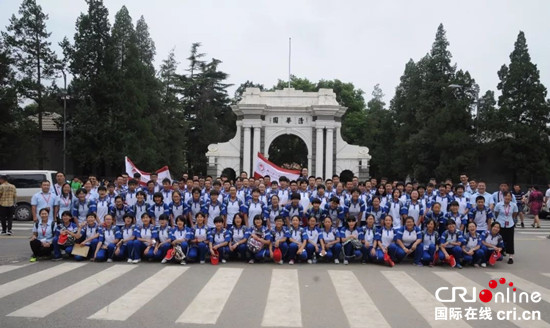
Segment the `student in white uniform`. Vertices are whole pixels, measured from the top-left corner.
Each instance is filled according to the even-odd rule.
[[[73,204],[75,197],[73,197],[73,194],[70,185],[71,184],[65,183],[60,187],[60,193],[59,195],[56,199],[56,204],[58,208],[58,219],[62,219],[62,214],[67,211],[70,213],[72,212]],[[58,221],[61,222],[61,220]]]
[[[351,193],[351,199],[345,202],[346,217],[355,217],[359,223],[357,224],[364,225],[361,221],[365,221],[363,215],[366,209],[366,206],[362,199],[359,198],[360,194],[360,189],[354,188]]]
[[[89,246],[89,250],[86,257],[79,256],[75,256],[75,261],[81,261],[89,258],[93,259],[99,239],[100,226],[97,221],[97,217],[95,213],[89,213],[86,218],[86,223],[80,227],[78,244],[81,246]]]
[[[495,206],[494,211],[496,220],[500,225],[500,234],[502,237],[505,248],[505,253],[509,255],[508,264],[513,264],[513,257],[515,252],[514,247],[514,231],[519,210],[517,205],[517,201],[514,201],[512,195],[509,191],[504,191],[502,194],[503,201],[500,202]]]
[[[260,192],[257,188],[252,190],[252,199],[249,200],[246,205],[245,219],[245,223],[249,228],[253,226],[253,218],[257,215],[263,216],[263,211],[265,204],[259,200]]]
[[[222,203],[218,200],[219,192],[216,190],[210,190],[210,197],[202,211],[206,217],[207,227],[210,229],[215,228],[214,219],[219,216],[223,219],[226,215],[225,208]]]
[[[421,259],[423,251],[422,247],[420,247],[422,240],[422,235],[420,229],[416,225],[415,219],[409,215],[405,220],[405,225],[398,229],[395,237],[396,245],[398,246],[396,252],[396,259],[398,263],[402,261],[405,257],[410,255],[414,256],[414,264],[418,266],[422,266]]]
[[[333,226],[333,220],[328,216],[323,219],[323,228],[320,235],[321,249],[321,257],[325,258],[327,262],[333,260],[335,264],[340,264],[339,259],[341,254],[342,248],[340,234],[339,230]],[[335,203],[339,204],[337,198]]]
[[[463,253],[463,260],[464,264],[472,264],[476,267],[480,267],[480,262],[482,267],[486,267],[485,256],[484,250],[482,248],[482,236],[477,231],[478,228],[475,221],[469,221],[467,228],[467,232],[464,237],[464,242],[462,246]]]
[[[148,213],[152,221],[152,224],[156,226],[157,228],[159,225],[159,219],[162,214],[170,215],[169,214],[169,207],[164,201],[164,197],[162,193],[158,192],[153,195],[154,204],[149,207],[149,211]]]
[[[143,255],[147,259],[152,259],[153,255],[154,247],[157,241],[153,238],[156,234],[156,228],[152,222],[151,218],[148,213],[144,213],[141,218],[142,222],[141,227],[136,226],[134,231],[134,235],[135,239],[132,243],[132,261],[131,263],[135,264],[140,263]]]
[[[421,226],[424,218],[424,207],[419,200],[419,194],[417,190],[413,190],[410,195],[410,199],[406,202],[401,212],[403,215],[413,217],[416,226],[419,227]]]
[[[231,239],[230,235],[224,227],[224,219],[220,216],[218,216],[213,219],[215,227],[210,230],[208,234],[210,255],[215,256],[217,252],[217,254],[222,263],[226,263],[227,258],[229,254],[229,248],[228,246]]]
[[[237,212],[232,219],[232,226],[228,229],[231,238],[229,244],[230,258],[236,258],[240,256],[241,261],[247,261],[247,242],[249,235],[248,228],[244,224],[243,216]]]
[[[205,204],[201,199],[200,194],[201,196],[201,192],[198,187],[194,187],[192,190],[192,198],[188,201],[187,205],[187,209],[188,221],[190,225],[191,228],[194,228],[196,223],[196,218],[197,214],[201,212]]]
[[[307,252],[305,248],[307,243],[307,234],[301,226],[301,219],[298,215],[294,215],[291,220],[291,224],[289,230],[289,247],[288,254],[289,264],[293,265],[297,259],[304,261],[307,259]]]
[[[399,229],[402,225],[403,217],[401,208],[405,205],[400,200],[401,196],[401,192],[397,189],[392,192],[392,198],[387,202],[386,207],[386,211],[393,219],[393,229]]]
[[[271,197],[270,205],[268,205],[264,207],[263,216],[268,228],[270,230],[274,229],[275,225],[275,218],[282,215],[284,210],[282,206],[281,206],[279,202],[279,198],[276,194]]]
[[[476,206],[470,210],[468,215],[469,221],[475,222],[478,230],[477,231],[479,235],[486,231],[489,230],[489,226],[492,224],[494,216],[492,210],[485,206],[485,196],[480,195],[475,198]]]
[[[38,257],[45,256],[49,256],[53,250],[52,243],[54,238],[55,232],[55,221],[49,221],[49,217],[50,207],[45,207],[41,209],[40,208],[39,213],[40,221],[36,222],[33,226],[32,234],[30,242],[30,247],[33,253],[32,257],[30,258],[30,262],[36,262]]]
[[[306,232],[308,236],[308,240],[306,246],[306,250],[308,258],[307,262],[310,264],[317,262],[317,259],[320,254],[321,247],[320,242],[320,237],[321,231],[318,225],[318,219],[314,216],[310,216],[308,220],[308,225],[306,229]]]
[[[141,227],[142,223],[141,218],[143,214],[148,214],[150,205],[146,202],[146,198],[147,196],[145,192],[141,190],[137,192],[136,197],[136,202],[132,208],[132,216],[135,217],[135,224],[137,227]]]
[[[427,219],[425,222],[425,229],[423,232],[422,241],[423,255],[421,260],[423,264],[427,264],[432,268],[436,263],[438,258],[439,244],[440,242],[439,235],[436,229],[436,224],[435,220],[431,219]]]
[[[75,218],[77,225],[81,225],[86,222],[87,215],[94,213],[95,214],[97,210],[97,206],[95,200],[87,200],[86,197],[87,192],[84,188],[80,188],[76,193],[77,200],[73,204],[73,208],[72,213]]]
[[[459,209],[460,207],[458,202],[454,200],[449,204],[449,210],[445,216],[446,216],[447,225],[448,227],[448,223],[451,219],[455,222],[456,230],[463,232],[465,228],[468,220],[466,214],[460,213]]]
[[[133,261],[131,254],[134,238],[135,240],[134,231],[135,227],[133,223],[135,218],[129,214],[124,215],[124,222],[125,222],[124,226],[120,229],[121,233],[121,238],[117,244],[114,254],[114,260],[123,260],[127,258],[129,263]]]
[[[328,217],[332,220],[332,227],[336,228],[340,228],[342,226],[345,219],[345,211],[343,207],[339,205],[339,198],[334,196],[330,198],[330,202],[326,204],[324,209],[323,216]]]
[[[193,239],[191,240],[190,247],[188,254],[188,258],[195,261],[199,261],[200,264],[204,264],[206,255],[208,248],[208,242],[209,242],[207,237],[208,227],[206,226],[205,217],[203,213],[200,212],[196,214],[195,219],[196,223],[193,230]]]
[[[118,227],[121,228],[124,224],[124,216],[127,214],[133,214],[131,211],[131,207],[125,205],[122,196],[116,196],[115,199],[115,205],[111,207],[110,212],[114,220],[114,224]]]
[[[138,189],[137,191],[138,185],[138,181],[134,179],[132,179],[128,181],[128,190],[125,194],[124,202],[126,206],[130,207],[130,208],[134,206],[137,201],[137,195]]]
[[[232,185],[229,189],[229,193],[224,199],[224,205],[226,213],[226,229],[230,231],[233,224],[233,218],[238,214],[244,213],[246,209],[243,202],[237,195],[237,189]]]
[[[183,201],[181,192],[176,190],[172,194],[172,201],[169,205],[169,210],[170,216],[169,225],[171,226],[175,226],[175,220],[178,216],[183,215],[186,211],[186,207],[184,201]]]
[[[292,222],[291,223],[291,219],[295,216],[299,217],[300,223],[302,225],[302,221],[305,214],[304,209],[300,204],[300,196],[296,194],[292,194],[291,197],[291,202],[285,206],[284,216],[285,218],[285,224],[290,227]]]
[[[167,252],[171,247],[172,242],[171,235],[171,229],[169,223],[170,220],[168,215],[162,214],[159,218],[159,227],[157,228],[157,232],[155,236],[156,241],[155,246],[153,252],[153,256],[155,260],[161,260],[165,257]]]
[[[457,202],[459,204],[459,208],[458,210],[460,214],[462,214],[467,215],[469,211],[471,208],[470,198],[465,195],[465,190],[463,185],[457,185],[455,189],[455,194],[454,192],[453,200]]]
[[[97,209],[97,214],[100,224],[103,224],[105,216],[110,213],[111,209],[113,205],[110,200],[107,196],[107,190],[104,186],[100,186],[99,185],[98,190]]]
[[[277,248],[281,250],[282,257],[278,264],[283,264],[284,260],[288,253],[288,244],[287,242],[290,235],[285,225],[284,226],[284,221],[283,216],[279,215],[274,218],[274,224],[271,229],[272,241],[270,253],[270,257],[273,258],[273,251]]]
[[[397,247],[394,241],[396,233],[393,227],[393,217],[387,213],[383,220],[383,225],[377,232],[375,236],[377,243],[376,242],[377,252],[377,258],[383,258],[385,263],[392,267],[395,265],[395,255]]]
[[[106,261],[109,263],[113,261],[114,254],[116,246],[122,237],[122,235],[118,227],[113,224],[113,217],[110,215],[106,215],[104,219],[104,224],[101,228],[99,234],[99,239],[93,259],[99,262]]]

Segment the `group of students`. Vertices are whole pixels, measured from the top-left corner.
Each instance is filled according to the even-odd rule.
[[[42,182],[42,192],[34,198],[43,200],[46,205],[36,209],[38,214],[30,244],[33,254],[32,261],[52,253],[55,260],[62,259],[62,253],[71,254],[75,247],[88,246],[87,254],[73,256],[77,260],[110,261],[123,260],[136,264],[143,260],[186,263],[190,261],[204,263],[207,257],[223,263],[229,260],[287,262],[293,265],[296,261],[312,263],[319,261],[339,263],[362,262],[382,263],[392,266],[408,257],[418,266],[444,263],[460,268],[465,264],[484,266],[509,255],[508,263],[513,264],[514,244],[514,228],[519,211],[518,200],[504,188],[491,196],[480,183],[480,189],[466,191],[466,186],[441,184],[437,190],[430,183],[427,189],[421,186],[408,190],[409,184],[387,184],[366,188],[371,184],[343,189],[342,183],[327,192],[325,185],[299,182],[301,188],[293,192],[284,183],[299,183],[282,179],[280,190],[276,181],[271,182],[272,189],[251,188],[247,191],[222,181],[210,181],[211,188],[190,184],[183,190],[165,180],[162,187],[150,184],[141,190],[136,180],[129,180],[128,188],[113,195],[105,186],[98,186],[96,195],[88,188],[81,188],[73,195],[68,184],[55,184],[59,195],[50,202],[49,181]]]

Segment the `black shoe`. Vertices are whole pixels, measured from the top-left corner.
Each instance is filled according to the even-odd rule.
[[[521,222],[521,228],[525,228],[524,222]]]
[[[13,235],[12,234],[12,231],[8,231],[7,234],[9,236]]]
[[[512,263],[514,262],[512,258],[509,258],[508,262],[506,263],[510,264],[514,264]]]
[[[0,234],[1,235],[6,235],[6,232],[4,231],[3,230]]]

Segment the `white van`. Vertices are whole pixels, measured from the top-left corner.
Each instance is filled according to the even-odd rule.
[[[41,191],[41,183],[44,179],[50,181],[52,187],[56,180],[55,179],[56,171],[42,170],[0,170],[0,175],[6,175],[9,183],[13,184],[16,188],[17,196],[17,204],[14,215],[15,219],[18,220],[25,221],[32,220],[31,205],[31,199],[34,194]]]

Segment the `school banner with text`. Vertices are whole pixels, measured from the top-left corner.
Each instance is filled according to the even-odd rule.
[[[127,157],[125,157],[125,164],[126,172],[131,180],[136,172],[141,174],[140,185],[145,185],[150,179],[151,173],[146,172],[138,169],[132,161]],[[168,166],[165,166],[155,172],[158,174],[158,183],[162,183],[162,180],[166,178],[172,180]]]
[[[276,165],[265,158],[262,154],[258,152],[255,162],[254,173],[254,178],[259,178],[264,176],[269,175],[272,181],[278,181],[281,176],[286,176],[290,180],[294,180],[298,179],[300,175],[300,171],[294,170],[290,170],[282,168]]]

